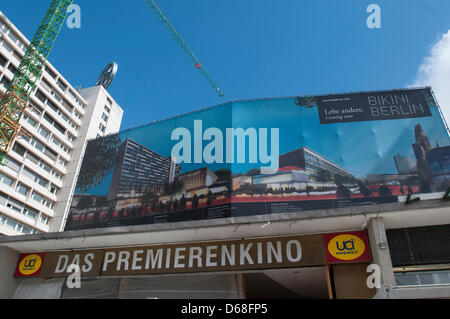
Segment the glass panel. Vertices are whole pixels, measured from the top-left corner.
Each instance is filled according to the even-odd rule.
[[[395,277],[396,279],[397,285],[401,286],[416,285],[423,285],[446,284],[450,284],[450,270],[434,270],[432,271],[408,272],[399,273],[395,273]]]
[[[25,186],[21,184],[18,184],[17,189],[17,191],[21,194],[25,196],[28,194],[29,190],[30,189]]]
[[[0,53],[0,64],[1,66],[5,66],[5,64],[6,64],[8,60],[2,55]]]
[[[14,180],[4,175],[3,174],[3,178],[2,182],[6,185],[10,187],[12,187],[13,186]]]
[[[21,164],[7,156],[5,159],[5,160],[4,164],[11,169],[16,172],[18,172],[21,166]]]

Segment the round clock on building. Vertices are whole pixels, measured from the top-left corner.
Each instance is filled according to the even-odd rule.
[[[98,80],[96,86],[101,85],[106,89],[109,87],[115,76],[117,72],[118,68],[118,64],[114,62],[112,62],[104,69]]]

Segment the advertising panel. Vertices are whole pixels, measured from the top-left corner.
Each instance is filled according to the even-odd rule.
[[[430,88],[304,97],[291,97],[231,102],[162,121],[156,122],[91,141],[87,146],[66,225],[66,230],[171,222],[231,217],[311,211],[398,202],[399,196],[446,191],[450,185],[450,137]]]

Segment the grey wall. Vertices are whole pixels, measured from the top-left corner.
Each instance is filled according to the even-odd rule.
[[[14,274],[15,270],[19,257],[19,253],[9,248],[0,246],[0,299],[8,299],[12,297],[19,283],[19,280],[14,278]]]

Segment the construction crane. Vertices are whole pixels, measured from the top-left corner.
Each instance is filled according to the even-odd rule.
[[[154,0],[146,0],[146,3],[167,29],[171,35],[175,40],[193,64],[195,68],[199,70],[201,74],[205,77],[208,82],[220,97],[223,97],[224,95],[213,79],[211,77],[206,70],[186,44],[170,22],[166,16],[160,8],[159,8]]]
[[[10,150],[17,136],[28,133],[21,130],[20,121],[28,104],[32,92],[36,85],[37,81],[41,75],[45,64],[56,39],[64,23],[69,8],[74,0],[52,0],[50,5],[19,66],[5,94],[0,96],[0,165],[4,160],[6,155]],[[171,34],[195,66],[203,75],[214,89],[219,96],[225,96],[186,44],[169,21],[165,15],[153,0],[146,0],[147,4],[167,28]]]
[[[66,17],[69,6],[72,4],[73,0],[52,0],[50,5],[20,64],[5,94],[0,96],[0,163],[2,163],[6,155],[9,151],[15,139],[19,134],[23,134],[19,123],[27,106],[31,93],[35,87],[36,83],[40,76],[55,41],[60,31]]]

